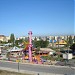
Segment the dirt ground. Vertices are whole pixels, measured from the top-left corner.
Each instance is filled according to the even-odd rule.
[[[0,75],[31,75],[29,74],[24,74],[15,72],[11,72],[3,70],[0,70]]]

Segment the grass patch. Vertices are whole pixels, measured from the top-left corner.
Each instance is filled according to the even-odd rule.
[[[31,75],[29,74],[20,73],[16,72],[12,72],[4,70],[0,70],[0,75]]]

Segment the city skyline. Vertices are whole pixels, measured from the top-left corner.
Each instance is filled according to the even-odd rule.
[[[75,28],[74,23],[74,16],[75,18],[74,11],[75,7],[74,5],[74,1],[72,0],[10,0],[12,1],[8,0],[0,0],[0,11],[1,9],[0,16],[1,16],[0,19],[0,27],[1,25],[0,34],[2,34],[8,36],[12,33],[14,33],[16,37],[23,36],[27,36],[29,31],[32,31],[33,32],[33,36],[39,35],[37,36],[43,35],[41,36],[54,35],[71,35],[75,34],[74,31]]]

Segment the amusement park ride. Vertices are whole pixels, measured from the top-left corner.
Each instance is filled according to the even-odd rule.
[[[23,49],[28,50],[29,54],[28,52],[28,56],[29,62],[32,62],[32,31],[28,31],[30,32],[28,33],[29,37],[28,42],[25,42],[24,40],[25,48]]]
[[[33,47],[32,42],[32,31],[29,31],[28,36],[29,34],[28,42],[24,42],[25,47],[24,50],[27,51],[28,49],[28,54],[27,58],[29,59],[29,62],[33,62],[33,58],[37,60],[38,61],[40,61],[40,57],[36,55],[34,57],[32,56],[32,52],[33,48],[31,47]],[[26,57],[26,56],[25,55],[25,57]]]
[[[29,47],[28,45],[29,49],[29,61],[32,62],[32,50],[31,52],[32,46],[32,31],[29,31],[28,35],[29,33]]]
[[[37,63],[42,64],[43,63],[42,60],[41,56],[46,56],[49,54],[47,53],[46,55],[45,51],[43,54],[43,52],[41,53],[37,53],[36,50],[37,49],[33,47],[32,40],[32,31],[29,31],[28,36],[29,34],[28,42],[24,42],[25,49],[24,47],[25,54],[24,52],[25,56],[25,60],[29,60],[30,63]],[[36,53],[36,56],[35,54]],[[41,55],[41,54],[42,54],[43,55]]]

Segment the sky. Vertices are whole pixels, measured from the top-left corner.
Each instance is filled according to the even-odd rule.
[[[43,35],[41,36],[46,35],[70,35],[74,34],[74,27],[75,29],[74,22],[74,16],[75,18],[74,11],[75,8],[74,4],[74,0],[0,0],[0,35],[4,35],[8,36],[12,33],[14,33],[14,35],[18,37],[20,36],[24,36],[28,35],[28,32],[31,31],[32,31],[34,36]]]

